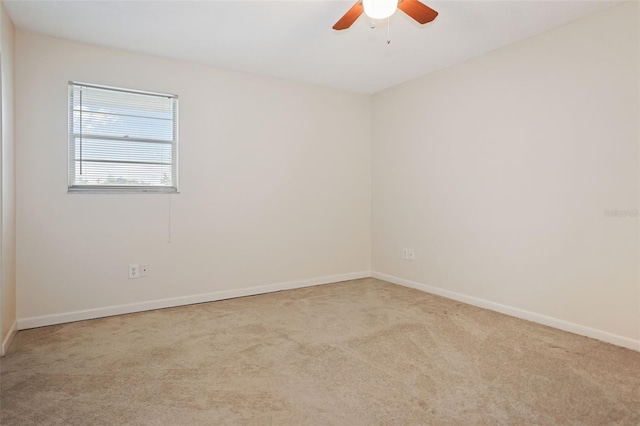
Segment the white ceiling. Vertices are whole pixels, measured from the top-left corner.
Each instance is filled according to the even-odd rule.
[[[373,93],[548,30],[611,6],[615,1],[515,1],[511,0],[491,1],[427,1],[423,1],[440,13],[435,22],[422,26],[398,10],[390,19],[391,44],[386,45],[387,27],[385,22],[371,30],[371,20],[362,15],[350,29],[339,32],[330,29],[355,1],[266,0],[137,1],[92,0],[76,1],[15,1],[4,1],[9,14],[17,27],[38,33],[133,51],[209,64],[235,70],[362,93]]]

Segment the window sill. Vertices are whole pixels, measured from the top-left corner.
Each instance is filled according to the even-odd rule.
[[[179,194],[179,192],[176,188],[144,187],[69,187],[67,193],[70,194]]]

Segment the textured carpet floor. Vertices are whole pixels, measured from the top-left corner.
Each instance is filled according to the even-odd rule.
[[[0,424],[5,425],[196,425],[221,424],[345,425],[400,424],[520,424],[640,425],[640,353],[376,280],[365,279],[310,288],[21,331],[0,365]]]

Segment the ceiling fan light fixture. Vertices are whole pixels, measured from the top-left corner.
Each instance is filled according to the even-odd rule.
[[[364,11],[366,15],[373,19],[383,19],[389,17],[396,11],[398,4],[398,0],[363,0]]]

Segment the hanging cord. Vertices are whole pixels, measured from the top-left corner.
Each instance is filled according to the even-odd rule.
[[[172,241],[172,215],[171,217],[172,209],[171,201],[172,197],[172,194],[168,194],[168,241],[166,242],[171,243]]]
[[[80,120],[79,131],[80,138],[79,145],[79,172],[81,176],[83,173],[83,89],[81,86],[79,94],[80,111],[79,116]]]

